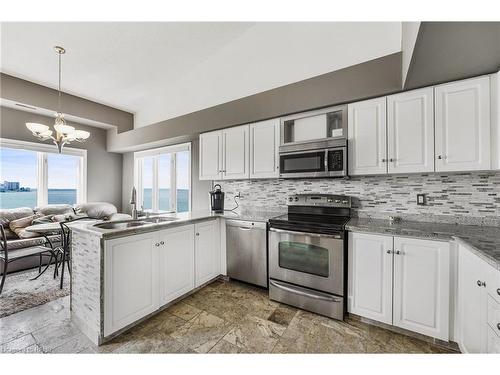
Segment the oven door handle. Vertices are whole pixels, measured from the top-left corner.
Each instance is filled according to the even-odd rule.
[[[282,230],[283,229],[270,228],[269,231],[279,233],[297,235],[303,235],[311,237],[324,237],[329,238],[342,239],[342,235],[340,234],[335,235],[325,234],[313,233],[296,231]]]
[[[295,294],[307,297],[314,299],[326,301],[331,302],[341,302],[342,300],[338,298],[332,297],[334,296],[329,296],[323,293],[319,294],[319,293],[315,294],[306,292],[301,290],[290,287],[287,286],[277,281],[271,280],[270,279],[270,284],[279,289]]]

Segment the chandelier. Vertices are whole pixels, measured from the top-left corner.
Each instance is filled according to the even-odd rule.
[[[61,153],[64,145],[74,141],[82,143],[90,136],[90,132],[75,129],[73,126],[67,125],[61,110],[61,56],[66,52],[64,48],[59,46],[55,46],[54,49],[58,55],[59,64],[58,75],[58,111],[55,115],[55,122],[53,126],[55,132],[55,136],[52,135],[53,131],[49,127],[49,126],[37,123],[26,123],[26,127],[31,131],[33,135],[42,141],[45,141],[51,139],[58,149],[58,152]]]

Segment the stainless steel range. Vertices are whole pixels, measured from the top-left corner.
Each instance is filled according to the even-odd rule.
[[[311,311],[337,319],[343,319],[345,310],[345,295],[346,275],[345,262],[346,258],[345,225],[350,218],[351,204],[350,197],[345,196],[318,194],[301,194],[288,197],[288,214],[274,218],[270,220],[269,249],[269,294],[271,299]]]

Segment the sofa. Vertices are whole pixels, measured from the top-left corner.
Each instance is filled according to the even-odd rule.
[[[117,208],[112,204],[104,202],[91,202],[77,205],[57,204],[50,204],[37,207],[33,209],[25,207],[10,209],[0,209],[0,225],[3,229],[0,234],[0,275],[2,275],[4,267],[3,268],[2,256],[6,250],[11,255],[24,249],[35,246],[46,245],[47,241],[45,237],[24,231],[24,228],[31,225],[55,222],[64,222],[86,217],[94,220],[111,221],[132,219],[130,215],[117,212]],[[7,273],[9,273],[32,268],[39,265],[39,258],[36,256],[26,258],[17,260],[9,264]],[[59,235],[48,236],[53,246],[57,246],[60,242]],[[44,259],[45,264],[50,259]],[[4,249],[6,243],[7,249]]]

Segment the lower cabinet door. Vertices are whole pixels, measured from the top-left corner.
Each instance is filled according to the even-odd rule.
[[[392,324],[392,293],[393,259],[392,251],[393,247],[393,237],[387,236],[368,234],[354,233],[350,232],[348,242],[349,246],[348,259],[348,312],[388,324]]]
[[[105,241],[104,276],[104,335],[107,336],[151,313],[159,308],[158,289],[158,249],[156,245],[157,233],[148,233],[144,234]]]
[[[207,282],[220,274],[220,248],[217,233],[218,222],[215,220],[195,224],[195,286],[197,287]]]
[[[393,325],[446,341],[449,339],[450,277],[450,247],[449,243],[434,241],[394,237],[394,266]]]
[[[488,324],[487,309],[488,298],[487,289],[482,285],[488,281],[484,279],[489,269],[489,265],[466,248],[459,245],[458,278],[458,295],[459,345],[462,352],[467,353],[485,353],[487,350],[488,342],[487,338],[488,330]]]
[[[194,225],[188,225],[165,230],[159,232],[159,281],[160,305],[163,305],[185,294],[194,289]]]

